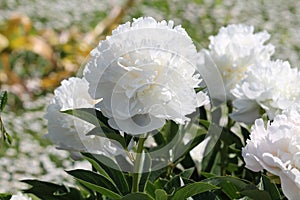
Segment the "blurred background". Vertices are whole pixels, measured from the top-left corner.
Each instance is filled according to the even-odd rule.
[[[18,181],[22,179],[36,178],[47,181],[53,181],[57,183],[72,184],[72,180],[63,170],[80,167],[88,167],[88,163],[81,161],[73,162],[67,152],[58,150],[43,136],[47,133],[46,122],[43,118],[47,106],[51,100],[53,90],[59,85],[61,80],[75,75],[88,59],[89,52],[117,26],[122,23],[143,16],[151,16],[159,20],[174,20],[176,25],[181,24],[186,30],[199,48],[207,48],[209,43],[209,36],[217,33],[220,27],[235,23],[242,23],[255,26],[255,31],[267,30],[271,35],[270,41],[276,48],[275,59],[289,60],[294,67],[299,67],[300,49],[300,1],[294,0],[243,0],[148,0],[73,0],[67,1],[51,0],[0,0],[0,91],[8,90],[8,104],[1,116],[8,133],[13,137],[13,144],[3,146],[0,150],[0,192],[14,192],[26,186]]]

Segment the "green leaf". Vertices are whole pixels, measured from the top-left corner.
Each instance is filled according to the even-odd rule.
[[[7,142],[9,144],[13,143],[12,142],[12,137],[7,133],[2,120],[0,115],[0,134],[1,134],[0,138],[2,143]],[[2,145],[3,144],[0,144],[0,148]]]
[[[108,118],[105,117],[101,112],[101,111],[91,108],[81,108],[77,109],[73,109],[64,111],[61,112],[63,113],[71,115],[79,118],[92,124],[97,126],[90,131],[85,135],[95,135],[108,138],[114,140],[118,142],[122,145],[123,148],[127,148],[127,141],[120,135],[119,131],[115,130],[111,128],[110,127],[108,123]]]
[[[271,197],[272,200],[280,200],[281,198],[281,196],[278,188],[277,188],[276,184],[272,183],[268,177],[263,174],[262,175],[261,180],[263,184],[263,189],[268,192]]]
[[[167,179],[159,178],[154,182],[154,184],[155,188],[160,189],[165,188],[163,187],[167,187],[166,186],[169,181]]]
[[[154,198],[153,198],[147,194],[138,192],[139,193],[132,193],[127,195],[122,198],[122,200],[154,200]]]
[[[2,91],[0,94],[0,112],[2,112],[3,111],[5,106],[7,102],[7,91]]]
[[[94,135],[107,138],[113,140],[114,140],[120,143],[125,150],[127,147],[126,143],[123,137],[118,133],[117,133],[111,129],[106,127],[96,127],[94,128],[85,135]]]
[[[94,125],[97,126],[102,122],[98,120],[96,112],[100,112],[96,110],[91,108],[82,108],[80,109],[74,109],[62,111],[60,112],[67,114],[77,117]]]
[[[272,200],[272,199],[269,194],[268,192],[259,190],[258,189],[255,189],[251,190],[245,190],[241,192],[241,194],[251,198],[254,199]]]
[[[240,179],[235,177],[227,176],[220,176],[218,177],[214,177],[203,180],[202,182],[206,182],[214,185],[220,185],[220,183],[227,182],[225,183],[229,182],[235,184],[239,190],[245,189],[249,184],[252,184],[246,180]]]
[[[244,195],[253,199],[260,199],[269,200],[273,199],[267,191],[263,191],[259,190],[256,186],[247,180],[241,179],[235,177],[231,177],[228,176],[224,177],[215,177],[203,180],[203,182],[207,182],[214,185],[221,187],[222,192],[227,195],[230,199],[237,199],[242,198]],[[277,193],[275,192],[276,195],[279,195],[279,199],[281,199],[279,192],[278,190]]]
[[[209,125],[210,127],[210,122],[206,120],[200,119],[199,122],[199,124],[206,128],[208,131]]]
[[[222,189],[222,190],[229,198],[233,199],[237,199],[241,197],[239,191],[240,191],[238,187],[234,184],[228,181],[220,183],[219,185]]]
[[[46,182],[37,180],[22,180],[21,182],[27,183],[28,184],[32,186],[32,187],[23,191],[25,193],[29,193],[33,194],[39,198],[45,200],[67,200],[74,199],[83,200],[83,198],[81,195],[80,191],[74,188],[67,187],[63,185],[58,185],[51,183]]]
[[[203,172],[201,172],[201,176],[204,176],[206,178],[211,178],[216,177],[216,175],[211,173]]]
[[[73,109],[64,111],[61,112],[67,114],[72,115],[90,123],[96,126],[96,127],[100,127],[108,133],[109,132],[114,132],[119,133],[118,131],[111,128],[110,127],[108,123],[108,118],[105,117],[102,113],[102,112],[96,109],[90,108],[81,108],[77,109]]]
[[[81,183],[87,187],[106,196],[110,198],[116,199],[120,199],[122,197],[118,194],[120,193],[117,187],[108,179],[104,176],[90,171],[79,169],[78,170],[74,170],[68,171],[66,172],[74,177]]]
[[[209,191],[217,189],[219,189],[220,188],[213,185],[207,183],[201,182],[196,182],[194,183],[189,184],[185,186],[184,186],[177,191],[176,191],[174,195],[171,199],[174,200],[182,200],[195,195],[198,194]]]
[[[171,121],[168,120],[161,130],[160,132],[162,135],[167,145],[170,141],[172,141],[174,137],[175,137],[178,131],[179,126],[175,122]]]
[[[160,189],[156,189],[155,192],[155,200],[167,200],[168,199],[168,195],[165,190]]]
[[[0,200],[10,200],[12,196],[12,194],[6,193],[1,193],[0,196]]]
[[[133,136],[130,135],[126,133],[124,133],[124,138],[126,145],[126,147],[129,145],[133,137]]]
[[[239,179],[235,177],[225,176],[223,177],[214,177],[203,180],[203,182],[205,182],[221,187],[222,192],[227,195],[230,199],[234,199],[241,198],[240,192],[249,188],[255,188],[255,185],[248,183],[245,182],[246,180]]]
[[[152,182],[156,182],[154,181],[158,179],[158,177],[164,176],[166,174],[168,166],[165,167],[154,171],[151,171],[150,173],[149,180]]]
[[[195,169],[194,167],[187,169],[180,173],[180,176],[185,178],[189,179],[193,173]]]
[[[164,187],[164,188],[168,194],[171,194],[172,193],[181,187],[181,181],[179,176],[176,176],[174,177],[170,180],[168,181]]]
[[[109,176],[111,180],[113,180],[115,184],[121,192],[124,195],[129,193],[130,191],[129,185],[121,169],[116,162],[115,162],[109,158],[103,155],[99,155],[93,154],[83,153],[84,156],[89,158],[91,159],[99,165],[102,169],[98,169],[100,170],[99,173],[105,176]],[[105,172],[105,174],[103,174],[103,169]]]
[[[88,160],[97,171],[98,172],[102,175],[104,176],[112,182],[113,182],[113,181],[103,168],[98,164],[98,162],[93,159],[89,157],[84,154],[83,155],[84,159]]]
[[[152,182],[148,180],[146,184],[145,190],[147,194],[151,195],[154,199],[155,197],[155,193],[156,187],[155,186]]]

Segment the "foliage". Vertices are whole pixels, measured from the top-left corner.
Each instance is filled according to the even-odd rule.
[[[67,189],[63,186],[59,186],[49,183],[44,183],[32,180],[25,180],[33,187],[24,192],[32,193],[44,199],[65,199],[64,195],[71,195],[70,192],[82,193],[76,199],[97,199],[101,198],[116,199],[144,199],[167,200],[177,200],[191,198],[196,199],[258,199],[262,198],[270,200],[275,199],[282,199],[282,195],[279,188],[267,175],[251,172],[243,167],[244,164],[240,164],[242,158],[240,149],[248,136],[247,128],[241,127],[240,135],[231,131],[231,127],[235,123],[229,122],[230,126],[226,128],[224,127],[216,147],[209,155],[204,158],[203,170],[199,175],[195,169],[195,165],[191,159],[188,151],[183,156],[173,163],[157,171],[152,171],[142,174],[141,177],[146,176],[145,181],[140,180],[138,192],[132,192],[133,181],[132,178],[134,173],[126,172],[122,172],[120,164],[117,160],[101,155],[83,154],[84,158],[88,160],[93,167],[94,171],[83,170],[79,169],[66,172],[75,178],[81,187],[78,189]],[[158,144],[172,142],[174,135],[174,130],[178,130],[178,125],[174,123],[170,123],[154,138]],[[82,119],[89,121],[99,120],[101,124],[106,124],[107,120],[99,113],[93,117],[85,117],[90,113],[94,113],[91,109],[68,110],[66,113],[74,115]],[[207,131],[210,123],[203,118],[197,123],[207,125],[202,127]],[[124,145],[124,138],[120,136],[110,138]],[[113,132],[107,126],[107,129],[102,129],[104,136]],[[201,137],[196,137],[197,143],[201,142],[205,138]],[[61,196],[57,196],[58,191],[70,191],[68,193],[62,192]],[[49,190],[57,191],[50,195]],[[184,167],[179,168],[179,164]]]

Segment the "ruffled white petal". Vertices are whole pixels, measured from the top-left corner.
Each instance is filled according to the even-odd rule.
[[[209,55],[213,61],[213,64],[217,66],[223,78],[227,96],[227,99],[232,100],[234,99],[230,91],[245,77],[245,73],[250,65],[256,62],[264,62],[270,59],[271,56],[274,52],[274,46],[270,44],[265,45],[264,43],[270,38],[270,35],[265,31],[257,33],[254,33],[254,27],[241,24],[235,25],[229,25],[226,27],[222,27],[217,35],[209,37],[210,41],[209,50],[208,49]],[[212,63],[207,62],[207,67],[211,67]]]
[[[269,119],[274,119],[274,117],[282,112],[282,110],[286,109],[292,104],[296,102],[300,102],[300,72],[295,68],[291,68],[290,64],[286,61],[277,60],[275,61],[270,61],[262,63],[257,63],[252,65],[249,69],[246,74],[246,78],[241,81],[232,92],[236,99],[233,103],[236,108],[232,116],[238,116],[239,113],[244,113],[246,117],[240,118],[236,117],[235,120],[246,122],[248,113],[250,119],[253,115],[253,105],[257,104],[267,112]],[[240,103],[243,102],[243,105]]]
[[[194,88],[199,87],[200,82],[199,75],[196,71],[197,59],[198,55],[195,47],[191,39],[182,27],[178,26],[174,27],[174,23],[165,21],[159,22],[150,17],[136,19],[132,22],[121,25],[113,31],[112,35],[99,43],[98,47],[93,50],[91,54],[92,58],[84,70],[84,76],[87,80],[89,84],[89,94],[95,99],[103,99],[100,103],[96,105],[109,119],[110,125],[119,130],[127,132],[135,135],[140,134],[160,128],[164,125],[166,119],[182,124],[189,120],[186,115],[193,113],[199,106],[205,104],[208,100],[202,93],[196,94]],[[142,123],[143,116],[151,116],[150,119],[154,122],[146,123]],[[146,124],[143,129],[143,124]]]
[[[300,112],[300,105],[295,104],[284,111],[282,115],[277,115],[272,123],[269,122],[266,128],[262,119],[256,120],[251,132],[250,138],[247,142],[246,147],[242,149],[242,154],[246,163],[246,167],[254,171],[260,171],[264,169],[280,177],[282,188],[285,195],[290,199],[295,200],[299,198],[300,194],[300,164],[299,160],[300,152],[300,125],[299,120]]]

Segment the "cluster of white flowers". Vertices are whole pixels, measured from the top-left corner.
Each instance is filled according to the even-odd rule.
[[[226,27],[222,27],[217,35],[210,37],[210,42],[209,49],[202,52],[209,57],[210,61],[205,62],[206,67],[211,68],[213,64],[218,68],[223,79],[228,100],[233,102],[234,110],[231,116],[234,120],[251,124],[256,119],[260,117],[260,108],[264,109],[271,120],[283,110],[292,104],[300,101],[300,73],[297,68],[292,68],[288,62],[279,60],[274,61],[270,59],[274,51],[274,46],[270,44],[264,45],[265,41],[269,39],[270,35],[267,32],[253,33],[254,27],[240,24],[238,25],[230,25]]]
[[[261,119],[256,120],[251,132],[250,140],[247,140],[247,144],[242,153],[246,163],[246,167],[254,171],[261,171],[265,169],[271,173],[280,177],[282,188],[285,195],[291,200],[295,200],[299,199],[300,193],[300,120],[300,105],[295,104],[283,112],[282,114],[275,117],[273,122],[268,121],[267,127],[265,127],[264,121]]]
[[[233,102],[234,110],[230,115],[234,120],[251,124],[255,121],[255,125],[252,128],[251,134],[246,146],[243,150],[243,156],[245,160],[247,168],[254,171],[260,171],[264,169],[280,177],[284,194],[290,199],[294,200],[299,199],[300,193],[300,164],[299,160],[300,152],[300,104],[300,71],[296,68],[292,68],[288,61],[276,60],[272,60],[271,57],[274,52],[274,46],[269,44],[264,46],[264,42],[271,37],[265,31],[253,35],[253,27],[244,25],[230,25],[221,28],[217,36],[211,36],[210,41],[209,50],[204,50],[202,53],[211,60],[205,59],[205,67],[211,68],[213,64],[218,68],[223,79],[228,100]],[[268,121],[267,128],[265,127],[263,119],[259,119],[262,115],[261,111],[262,109],[266,112],[269,119],[274,121]]]

